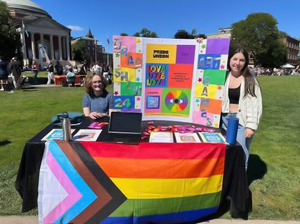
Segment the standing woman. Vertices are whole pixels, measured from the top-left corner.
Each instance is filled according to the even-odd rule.
[[[50,85],[52,80],[53,80],[53,75],[54,69],[53,64],[54,63],[50,62],[47,68],[48,70],[48,78],[47,85]]]
[[[114,106],[113,94],[110,93],[106,91],[107,82],[104,78],[102,74],[93,74],[93,76],[88,76],[86,79],[86,83],[85,85],[86,89],[86,93],[84,97],[82,102],[83,110],[84,115],[93,119],[102,118],[100,117],[106,116],[110,113]]]
[[[32,68],[33,76],[34,80],[34,84],[37,85],[38,83],[38,78],[37,78],[39,70],[38,69],[39,66],[38,65],[35,61],[33,61]]]
[[[223,122],[222,127],[227,130],[229,116],[234,116],[239,118],[239,123],[237,136],[237,140],[244,150],[245,156],[245,167],[248,168],[249,150],[254,134],[257,129],[262,113],[262,98],[259,85],[255,77],[250,72],[248,68],[249,59],[247,51],[241,48],[238,48],[229,54],[229,71],[224,88],[222,107],[222,120]]]

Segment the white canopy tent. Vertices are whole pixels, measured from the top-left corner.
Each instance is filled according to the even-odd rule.
[[[291,69],[296,67],[292,65],[287,63],[287,64],[281,66],[281,68],[289,69],[290,68]]]

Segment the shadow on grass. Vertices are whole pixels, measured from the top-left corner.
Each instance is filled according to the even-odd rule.
[[[11,141],[5,140],[0,142],[0,147],[7,145],[11,143]]]
[[[38,83],[41,84],[46,84],[48,79],[49,78],[42,77],[38,77]],[[33,77],[28,77],[28,83],[32,85],[33,83],[34,85],[34,81]]]
[[[26,92],[39,91],[35,88],[37,87],[28,87],[26,88],[22,88],[22,91]]]
[[[263,177],[267,172],[267,165],[258,155],[250,154],[249,158],[247,174],[248,174],[248,185],[250,186],[253,181],[260,179],[264,178]]]

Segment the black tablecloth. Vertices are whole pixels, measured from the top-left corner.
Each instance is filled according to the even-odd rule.
[[[244,153],[240,145],[232,145],[226,147],[225,166],[223,180],[223,184],[221,200],[227,198],[231,198],[231,205],[230,209],[232,216],[236,216],[239,214],[248,214],[252,208],[252,202],[251,193],[248,187],[247,175],[245,170]],[[19,169],[15,185],[16,189],[19,193],[23,200],[22,207],[22,212],[26,212],[37,207],[38,187],[39,171],[44,151],[45,143],[40,141],[40,140],[54,128],[59,128],[49,124],[47,127],[26,143],[21,160]],[[93,122],[90,118],[86,118],[81,125],[71,128],[76,128],[75,135],[78,130],[87,128],[90,123]],[[170,125],[170,121],[159,121],[154,124],[166,125]],[[101,139],[101,136],[107,134],[107,126],[105,126],[102,131],[98,139]],[[147,122],[143,122],[143,129],[147,126]],[[105,118],[99,121],[107,121],[107,118]],[[177,121],[176,124],[180,124]]]

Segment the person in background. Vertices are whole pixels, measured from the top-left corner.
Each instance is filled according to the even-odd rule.
[[[21,76],[21,71],[20,64],[18,63],[16,58],[14,56],[11,60],[11,62],[9,66],[9,73],[12,73],[13,83],[14,87],[17,89],[19,88],[18,83],[18,81]]]
[[[0,57],[0,81],[1,87],[0,91],[4,91],[4,85],[7,85],[8,83],[8,74],[9,76],[8,69],[8,63],[7,63],[3,61],[3,57],[1,55]]]
[[[76,76],[78,73],[78,69],[77,65],[75,65],[73,71],[75,74]]]
[[[56,68],[57,75],[63,75],[63,67],[58,60],[55,66],[55,70]]]
[[[98,63],[95,63],[91,69],[91,72],[97,74],[103,73],[102,72],[102,67],[100,67]]]
[[[48,70],[48,78],[47,85],[50,85],[51,84],[51,80],[53,80],[53,75],[54,69],[53,64],[54,63],[50,62],[47,68]]]
[[[76,79],[75,74],[74,72],[73,74],[73,70],[71,66],[68,70],[68,72],[66,76],[66,79],[67,83],[71,83],[74,88],[75,82],[75,77]]]
[[[107,116],[111,112],[114,107],[114,105],[113,94],[106,91],[107,82],[104,78],[102,74],[93,74],[93,76],[88,76],[86,79],[85,85],[86,89],[86,93],[84,97],[83,98],[82,104],[83,110],[84,115],[93,119],[102,118],[100,117]]]
[[[37,75],[38,77],[39,68],[38,64],[34,61],[33,60],[32,69],[33,74],[34,84],[37,85],[38,84],[38,80]]]
[[[85,60],[81,68],[80,74],[85,75],[87,75],[88,69],[88,65],[86,60]]]
[[[248,164],[250,145],[253,139],[254,134],[258,127],[262,113],[262,97],[260,87],[257,80],[250,72],[248,68],[249,58],[247,51],[242,48],[238,48],[229,53],[228,66],[229,72],[227,76],[223,92],[222,111],[222,119],[223,123],[221,127],[227,130],[228,123],[228,117],[233,116],[239,118],[239,123],[237,137],[237,141],[242,147],[245,154],[245,167],[247,170]]]

